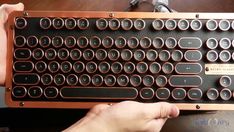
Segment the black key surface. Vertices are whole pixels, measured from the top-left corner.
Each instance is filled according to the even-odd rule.
[[[178,87],[196,87],[201,85],[202,83],[202,78],[200,76],[196,75],[172,75],[169,79],[169,83],[171,86]]]
[[[31,54],[31,51],[28,49],[16,49],[14,54],[15,58],[24,60],[30,58]]]
[[[202,66],[198,63],[178,63],[175,67],[175,71],[179,74],[199,74],[202,70]]]
[[[182,49],[198,49],[202,46],[202,42],[200,38],[194,37],[184,37],[180,39],[178,43],[179,47]]]
[[[19,72],[23,72],[30,71],[33,69],[33,63],[28,61],[18,61],[14,63],[14,70]]]
[[[16,73],[13,78],[14,83],[19,85],[23,84],[21,85],[29,85],[38,84],[39,80],[39,76],[37,74],[31,73]]]

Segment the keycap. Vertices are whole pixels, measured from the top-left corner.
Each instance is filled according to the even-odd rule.
[[[152,74],[156,74],[160,72],[161,70],[161,65],[157,62],[152,62],[149,66],[149,70]]]
[[[49,71],[53,73],[57,72],[60,68],[60,64],[58,62],[54,61],[53,61],[49,63],[48,66]]]
[[[133,24],[135,28],[135,29],[139,30],[143,30],[145,28],[145,24],[146,25],[144,20],[142,19],[136,19]]]
[[[84,30],[88,28],[89,27],[89,23],[88,19],[84,18],[80,18],[79,20],[78,18],[77,25],[79,29]]]
[[[67,99],[65,98],[72,99],[134,99],[137,97],[138,93],[136,89],[131,87],[115,87],[111,88],[107,87],[70,87],[63,87],[60,92],[61,93],[61,97]]]
[[[232,94],[231,90],[227,88],[223,88],[220,92],[220,96],[222,100],[227,100],[231,99],[232,95]]]
[[[140,85],[142,81],[141,76],[137,74],[135,74],[130,77],[130,82],[132,86],[136,87]]]
[[[121,57],[124,61],[128,61],[131,60],[131,59],[133,56],[132,50],[131,52],[129,49],[125,49],[121,51]]]
[[[162,70],[165,74],[169,74],[173,72],[174,71],[174,67],[172,63],[168,62],[164,63],[162,66]]]
[[[25,18],[21,17],[17,17],[14,22],[16,28],[19,29],[23,29],[27,26],[27,22]]]
[[[167,48],[172,49],[176,47],[177,45],[177,40],[176,39],[172,37],[168,37],[165,41],[165,44]]]
[[[45,97],[49,99],[54,98],[56,98],[58,95],[58,89],[56,87],[50,86],[48,88],[47,86],[44,90],[44,93]]]
[[[229,38],[221,38],[219,42],[219,46],[223,49],[229,49],[231,46],[231,42]]]
[[[211,51],[208,51],[206,55],[206,59],[211,62],[215,62],[219,57],[218,53],[216,52],[218,51],[213,50],[209,50]]]
[[[45,53],[45,57],[49,60],[54,60],[56,58],[57,54],[58,53],[54,50],[56,49],[50,48],[46,50]]]
[[[184,30],[183,31],[188,29],[190,25],[189,26],[189,21],[185,19],[180,19],[178,22],[178,27],[180,30]]]
[[[216,20],[212,19],[208,20],[206,23],[206,27],[209,31],[213,31],[217,29],[218,28],[218,24]]]
[[[144,37],[140,39],[140,46],[145,49],[150,47],[151,45],[151,39],[148,37]]]
[[[128,74],[130,74],[134,72],[135,70],[135,65],[131,62],[126,62],[123,67],[124,71]]]
[[[109,21],[109,28],[112,30],[118,30],[120,26],[120,21],[118,19],[114,18],[110,20]]]
[[[62,18],[56,17],[58,18],[54,18],[52,21],[52,25],[55,29],[59,29],[63,28],[64,24],[64,20]]]
[[[49,29],[51,27],[52,23],[50,19],[46,17],[42,18],[40,20],[40,27],[43,29]]]
[[[70,58],[73,60],[79,60],[81,58],[82,54],[82,52],[78,49],[72,49],[70,52]]]
[[[164,27],[164,21],[160,19],[155,19],[152,23],[153,28],[156,30],[162,30]]]
[[[73,66],[73,70],[77,73],[82,73],[84,71],[85,67],[84,63],[80,61],[78,61],[74,63]]]
[[[142,88],[139,93],[140,93],[140,97],[143,99],[152,99],[154,95],[154,90],[152,88],[144,87],[146,88]]]
[[[196,88],[192,88],[188,90],[187,94],[189,99],[194,100],[200,100],[202,98],[203,94],[201,90],[202,89]]]
[[[153,42],[153,47],[157,49],[159,49],[163,47],[164,45],[164,40],[160,37],[156,37],[154,38],[152,44]]]
[[[160,100],[167,100],[170,96],[170,92],[168,88],[158,88],[155,93],[157,98]]]
[[[115,41],[115,46],[118,48],[124,48],[125,47],[127,42],[125,38],[121,36],[120,36],[116,38]]]
[[[38,41],[37,37],[32,35],[33,36],[29,36],[27,39],[27,45],[30,47],[36,47],[38,43]]]
[[[187,50],[184,55],[185,60],[190,61],[200,61],[202,58],[202,53],[198,50]]]
[[[69,52],[66,48],[62,48],[57,51],[58,53],[58,58],[62,60],[67,60],[67,59],[69,56]]]
[[[177,87],[196,87],[200,86],[203,82],[202,78],[200,76],[196,75],[173,75],[169,78],[169,82],[170,86]]]
[[[92,36],[90,39],[89,43],[92,48],[98,48],[101,44],[101,39],[97,36]]]
[[[42,88],[38,86],[33,86],[28,89],[28,93],[29,97],[34,98],[38,98],[42,96],[43,92]]]
[[[116,81],[116,77],[114,75],[110,74],[109,74],[104,77],[104,81],[106,85],[111,87],[115,85]]]
[[[75,37],[71,36],[67,36],[64,41],[65,45],[69,48],[71,48],[75,47],[76,43],[76,41]]]
[[[15,73],[13,77],[13,82],[18,85],[37,85],[39,83],[40,79],[41,78],[37,75],[39,74],[31,73]]]
[[[182,88],[176,88],[172,90],[171,94],[173,98],[173,99],[177,100],[181,100],[185,99],[186,95],[186,90]]]
[[[104,30],[108,27],[108,23],[106,19],[101,18],[97,20],[96,23],[96,27],[100,30]]]
[[[223,62],[228,62],[231,58],[231,53],[227,50],[222,50],[219,54],[219,59]]]
[[[20,35],[21,36],[16,36],[14,40],[14,42],[15,46],[19,47],[23,47],[26,43],[26,38],[25,37]]]
[[[165,25],[166,29],[171,30],[172,30],[176,29],[177,25],[177,22],[176,21],[172,19],[168,19],[167,21],[166,19]]]
[[[219,21],[219,25],[218,25],[220,30],[225,31],[229,30],[229,29],[231,26],[229,21],[225,19],[223,19]]]
[[[112,50],[109,50],[108,54],[108,58],[113,61],[116,61],[120,56],[120,52],[119,51],[115,49],[110,49]]]
[[[102,75],[96,74],[92,77],[92,84],[95,86],[101,86],[103,83],[103,77],[101,76]]]
[[[175,69],[176,73],[181,74],[197,74],[201,73],[202,69],[202,68],[201,64],[197,63],[185,63],[181,62],[176,64]]]
[[[155,61],[157,59],[158,55],[157,51],[152,49],[148,49],[150,50],[147,50],[146,55],[147,60],[151,61]]]
[[[110,64],[107,62],[101,62],[100,64],[99,62],[98,68],[100,72],[104,74],[109,72],[110,68]]]
[[[200,38],[196,37],[183,37],[179,39],[178,44],[181,49],[198,49],[202,46],[202,42]]]
[[[209,88],[211,89],[208,89],[206,94],[208,99],[211,100],[215,100],[219,97],[219,93],[217,89],[213,88]]]
[[[154,77],[151,75],[145,75],[143,78],[143,85],[147,87],[149,87],[153,85],[154,81]]]
[[[64,61],[63,63],[62,61],[60,68],[62,72],[66,73],[70,72],[72,68],[72,64],[68,61]]]
[[[47,73],[45,75],[44,73],[41,77],[41,82],[45,85],[50,85],[52,83],[53,79],[52,75]]]
[[[162,87],[166,85],[167,83],[167,77],[163,75],[160,75],[156,77],[155,81],[157,86]]]
[[[78,83],[78,79],[77,75],[73,74],[69,74],[66,78],[66,81],[68,85],[76,85]]]
[[[52,38],[52,45],[56,48],[58,48],[62,46],[63,44],[63,38],[60,36],[56,36]]]
[[[200,20],[196,19],[195,19],[191,21],[190,26],[192,30],[197,31],[201,29],[202,28],[202,24]]]
[[[218,42],[216,38],[209,38],[208,40],[207,38],[206,45],[209,49],[213,49],[217,48],[218,44]]]
[[[39,61],[35,63],[35,70],[40,73],[45,72],[47,68],[47,66],[45,62],[43,61]]]
[[[65,27],[70,30],[75,28],[76,26],[76,20],[73,18],[69,18],[65,19]]]
[[[110,36],[106,36],[106,37],[102,39],[102,45],[106,48],[111,48],[113,46],[114,42],[114,41]]]
[[[39,42],[40,46],[44,47],[45,48],[49,46],[50,46],[51,42],[51,38],[47,36],[42,36],[41,38],[40,36]]]
[[[126,18],[121,21],[121,25],[122,29],[126,30],[130,30],[133,26],[133,23],[131,19]]]
[[[31,72],[33,70],[34,66],[34,64],[32,62],[28,61],[16,61],[13,65],[14,70],[17,72]]]
[[[15,86],[12,90],[12,95],[16,98],[22,98],[26,96],[27,92],[26,88],[23,86]]]
[[[128,76],[127,76],[123,74],[119,76],[118,75],[117,82],[119,86],[127,86],[129,82],[129,80]]]
[[[133,55],[135,60],[138,61],[142,61],[145,57],[145,52],[143,50],[139,49],[137,49],[136,51],[135,49],[134,55]]]
[[[171,56],[172,60],[177,62],[182,60],[183,58],[183,53],[179,50],[173,50],[171,54]]]
[[[44,56],[44,52],[41,48],[37,48],[33,50],[32,55],[34,59],[39,60],[43,58]]]
[[[163,50],[159,52],[159,58],[160,60],[165,62],[169,60],[171,55],[169,51],[167,50]]]
[[[92,60],[93,59],[95,55],[93,50],[91,49],[85,49],[83,52],[83,58],[88,61]]]
[[[123,67],[121,63],[119,62],[115,62],[111,64],[111,71],[116,74],[120,73],[123,69]]]
[[[134,37],[130,37],[132,38],[129,38],[127,43],[129,48],[133,49],[138,47],[139,43],[139,42],[138,38]]]
[[[62,74],[56,74],[54,77],[54,83],[57,85],[63,85],[65,82],[65,76]]]
[[[81,48],[86,48],[87,47],[89,42],[87,38],[88,37],[82,36],[80,36],[77,40],[77,45]]]
[[[219,84],[223,87],[227,87],[231,86],[232,82],[231,78],[229,77],[231,76],[221,76],[219,80]]]
[[[136,68],[137,72],[142,74],[147,72],[148,68],[148,67],[147,63],[143,62],[139,62],[138,64],[137,62]]]

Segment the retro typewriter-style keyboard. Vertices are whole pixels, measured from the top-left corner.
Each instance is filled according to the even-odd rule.
[[[12,107],[60,108],[88,108],[98,103],[113,103],[128,100],[132,100],[142,102],[156,102],[163,101],[175,103],[182,109],[203,109],[207,110],[230,109],[234,109],[234,99],[233,95],[234,91],[234,49],[234,14],[222,13],[140,13],[110,12],[15,12],[10,17],[8,21],[8,49],[6,93],[7,104]]]

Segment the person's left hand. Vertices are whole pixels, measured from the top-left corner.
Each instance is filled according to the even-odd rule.
[[[5,28],[8,17],[9,14],[14,11],[23,11],[24,9],[24,5],[21,3],[17,3],[19,4],[4,4],[0,6],[0,43],[1,41],[0,47],[1,45],[0,51],[1,55],[0,56],[0,85],[3,85],[5,83],[6,71],[6,64],[7,44],[7,33]]]

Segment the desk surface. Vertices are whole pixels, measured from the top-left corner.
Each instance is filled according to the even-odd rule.
[[[9,127],[11,131],[32,131],[36,132],[43,131],[58,131],[63,129],[69,126],[85,115],[88,110],[74,110],[52,109],[0,109],[0,132],[2,127]],[[183,131],[198,132],[217,132],[222,131],[227,132],[232,131],[232,128],[234,128],[234,111],[217,111],[215,112],[182,112],[182,114],[179,118],[173,119],[168,120],[163,128],[162,132],[166,132],[170,131],[177,132]],[[25,4],[25,10],[64,10],[62,11],[71,10],[90,10],[99,11],[103,10],[108,11],[122,11],[128,7],[128,0],[108,0],[102,1],[104,0],[65,0],[67,1],[61,0],[42,0],[1,0],[0,4],[5,3],[16,3],[20,1]],[[169,6],[173,9],[180,12],[234,12],[233,4],[233,0],[172,0],[170,2]],[[146,4],[141,6],[134,11],[151,11],[153,8]]]

